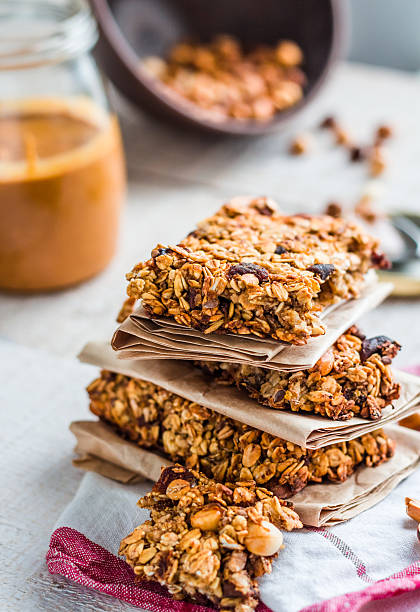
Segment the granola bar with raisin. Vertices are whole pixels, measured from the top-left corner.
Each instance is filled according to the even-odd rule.
[[[307,449],[222,415],[172,393],[152,383],[103,370],[100,377],[91,383],[88,388],[91,411],[115,429],[118,434],[143,448],[154,451],[175,462],[183,463],[187,468],[195,469],[221,483],[253,480],[258,485],[267,487],[283,498],[290,497],[311,483],[332,482],[343,482],[361,465],[373,467],[389,459],[394,453],[394,443],[381,429],[350,441],[332,445],[316,450]]]
[[[269,337],[294,344],[304,344],[311,338],[326,333],[318,315],[325,307],[342,300],[357,297],[365,283],[365,275],[370,268],[387,264],[379,250],[377,240],[349,221],[326,216],[292,215],[280,215],[270,199],[258,198],[251,201],[238,197],[221,208],[216,214],[200,223],[183,241],[173,246],[158,245],[152,252],[149,261],[138,263],[127,276],[129,282],[127,292],[131,298],[141,299],[144,307],[151,316],[162,316],[171,318],[179,324],[209,333],[250,334],[259,337]]]
[[[224,485],[208,479],[203,474],[175,465],[163,469],[159,480],[148,494],[139,500],[138,505],[150,510],[150,518],[137,528],[121,542],[119,553],[133,569],[138,581],[147,580],[156,581],[167,588],[174,599],[188,599],[201,604],[214,606],[223,611],[252,612],[258,604],[258,578],[271,571],[272,562],[284,546],[282,530],[290,531],[303,526],[289,502],[284,502],[271,492],[250,482],[239,482],[233,485]]]
[[[337,339],[335,343],[319,360],[312,369],[290,373],[242,364],[207,361],[197,361],[197,365],[214,379],[224,383],[234,385],[262,404],[272,408],[313,413],[336,420],[346,420],[356,415],[363,418],[375,420],[381,417],[383,408],[399,397],[400,386],[394,379],[390,364],[401,347],[398,343],[385,336],[367,338],[354,326]]]

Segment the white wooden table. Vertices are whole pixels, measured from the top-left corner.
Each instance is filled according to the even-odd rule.
[[[118,99],[117,106],[121,114],[127,154],[129,188],[118,253],[110,267],[102,274],[84,285],[61,293],[26,297],[0,295],[0,343],[2,422],[0,430],[3,465],[0,474],[0,488],[7,502],[0,506],[1,564],[4,576],[0,584],[0,610],[130,610],[131,606],[49,576],[43,564],[48,538],[58,515],[74,494],[81,476],[71,465],[73,441],[66,428],[70,420],[87,416],[87,402],[83,389],[96,370],[76,363],[73,357],[87,340],[109,337],[115,326],[114,320],[125,293],[124,273],[136,262],[145,257],[157,242],[173,241],[185,235],[198,220],[217,208],[227,198],[237,194],[272,195],[287,210],[320,211],[331,198],[353,204],[367,185],[364,165],[348,163],[342,152],[329,146],[325,136],[316,139],[317,150],[303,158],[292,158],[286,154],[287,146],[294,133],[315,127],[325,115],[334,112],[357,138],[369,140],[375,124],[384,121],[395,125],[397,136],[389,148],[390,168],[377,187],[382,191],[381,205],[385,208],[398,207],[417,209],[420,190],[420,79],[411,75],[353,65],[341,65],[320,97],[289,132],[254,140],[220,140],[172,128],[145,117]],[[396,363],[403,366],[420,361],[419,301],[391,299],[363,319],[362,325],[369,334],[385,333],[397,339],[405,346]]]

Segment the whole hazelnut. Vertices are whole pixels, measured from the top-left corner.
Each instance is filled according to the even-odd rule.
[[[279,43],[276,49],[276,58],[279,63],[283,66],[288,67],[293,67],[298,65],[302,63],[303,59],[303,53],[300,47],[295,43],[291,41],[285,40]]]
[[[280,530],[273,524],[267,521],[263,521],[260,523],[249,522],[248,523],[248,534],[245,538],[244,543],[247,550],[253,554],[260,556],[271,556],[278,552],[283,547],[283,536]]]

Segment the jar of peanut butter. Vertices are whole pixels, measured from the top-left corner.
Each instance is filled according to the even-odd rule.
[[[90,52],[96,41],[96,25],[85,0],[2,0],[0,6],[0,289],[23,291],[38,291],[58,289],[78,283],[95,275],[107,265],[115,251],[121,207],[124,198],[125,180],[124,162],[118,123],[114,114],[110,111],[102,80]]]

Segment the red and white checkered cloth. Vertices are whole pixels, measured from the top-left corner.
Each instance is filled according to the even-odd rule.
[[[46,559],[48,568],[51,574],[59,574],[82,585],[116,597],[135,606],[156,612],[165,612],[169,609],[175,612],[207,612],[209,608],[195,604],[172,600],[165,589],[156,583],[146,581],[140,584],[134,583],[134,572],[124,561],[88,539],[74,528],[60,527],[53,533]],[[367,575],[366,567],[346,545],[328,529],[311,529],[329,540],[353,563],[360,578],[370,585],[361,590],[339,596],[332,599],[303,608],[301,612],[355,612],[368,602],[388,598],[420,588],[420,561],[385,579],[375,582]],[[269,608],[260,602],[257,612],[269,612]]]

